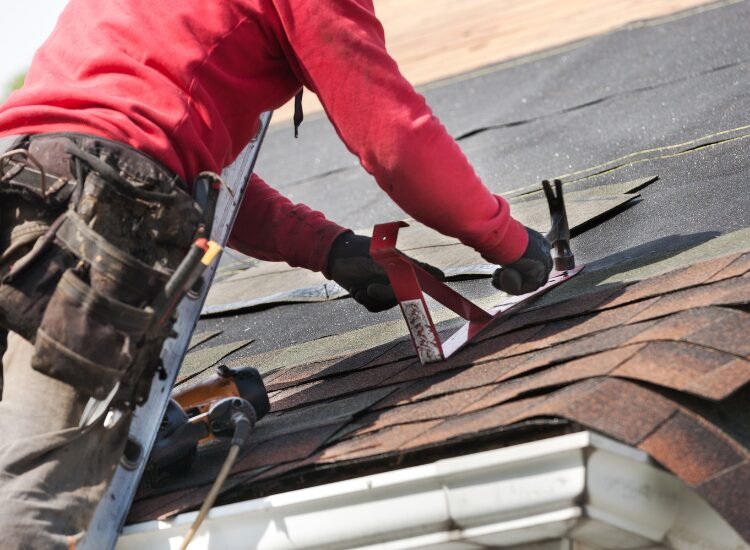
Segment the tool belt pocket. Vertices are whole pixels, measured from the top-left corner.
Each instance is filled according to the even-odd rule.
[[[75,270],[69,268],[63,275],[49,301],[37,332],[32,368],[74,386],[83,394],[100,400],[105,399],[121,379],[133,361],[144,336],[144,332],[151,322],[153,314],[148,310],[136,308],[100,294],[79,277]]]
[[[17,333],[32,343],[52,293],[65,270],[74,265],[77,260],[72,254],[67,253],[49,237],[24,259],[23,264],[13,275],[5,277],[0,285],[0,326]]]

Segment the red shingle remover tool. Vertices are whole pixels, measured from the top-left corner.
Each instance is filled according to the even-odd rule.
[[[370,252],[372,257],[387,273],[407,324],[418,355],[422,364],[439,361],[449,357],[468,343],[487,327],[509,313],[575,276],[583,269],[583,265],[576,266],[570,243],[570,234],[563,196],[562,183],[558,180],[554,180],[554,187],[545,179],[543,187],[550,211],[551,229],[547,236],[553,250],[554,271],[550,275],[548,283],[534,292],[520,296],[513,296],[500,304],[486,311],[458,293],[395,248],[399,229],[409,225],[403,221],[376,225],[373,232]],[[425,293],[466,320],[465,324],[446,340],[442,341],[430,314],[425,297]]]

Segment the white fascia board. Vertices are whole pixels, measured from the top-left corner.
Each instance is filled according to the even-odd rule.
[[[555,538],[570,538],[596,547],[631,548],[670,540],[673,548],[694,548],[677,544],[680,540],[701,535],[698,524],[680,527],[683,516],[695,522],[695,513],[684,512],[686,491],[692,493],[680,480],[655,467],[644,452],[586,431],[500,449],[437,461],[431,464],[393,471],[214,508],[190,548],[197,550],[247,548],[275,550],[315,548],[459,549],[481,545],[510,547]],[[148,522],[127,527],[117,543],[118,550],[176,549],[196,514],[190,512],[165,522]],[[713,517],[716,536],[726,540],[726,523]]]

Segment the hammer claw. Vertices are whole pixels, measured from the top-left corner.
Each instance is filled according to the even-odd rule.
[[[575,260],[570,245],[570,233],[563,195],[562,183],[558,178],[554,182],[554,190],[548,180],[544,180],[542,184],[549,208],[551,220],[551,227],[550,231],[547,235],[547,239],[553,248],[553,258],[556,271],[569,271],[575,267]]]

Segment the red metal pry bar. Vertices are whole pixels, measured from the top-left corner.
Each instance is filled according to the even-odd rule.
[[[408,226],[404,221],[375,225],[370,250],[371,256],[387,272],[420,360],[422,364],[440,361],[449,357],[469,342],[497,319],[536,297],[565,282],[580,272],[584,266],[580,265],[570,270],[552,273],[547,284],[534,292],[525,295],[512,297],[487,312],[458,293],[395,248],[399,229]],[[430,315],[425,297],[425,293],[463,318],[468,322],[443,342]]]

